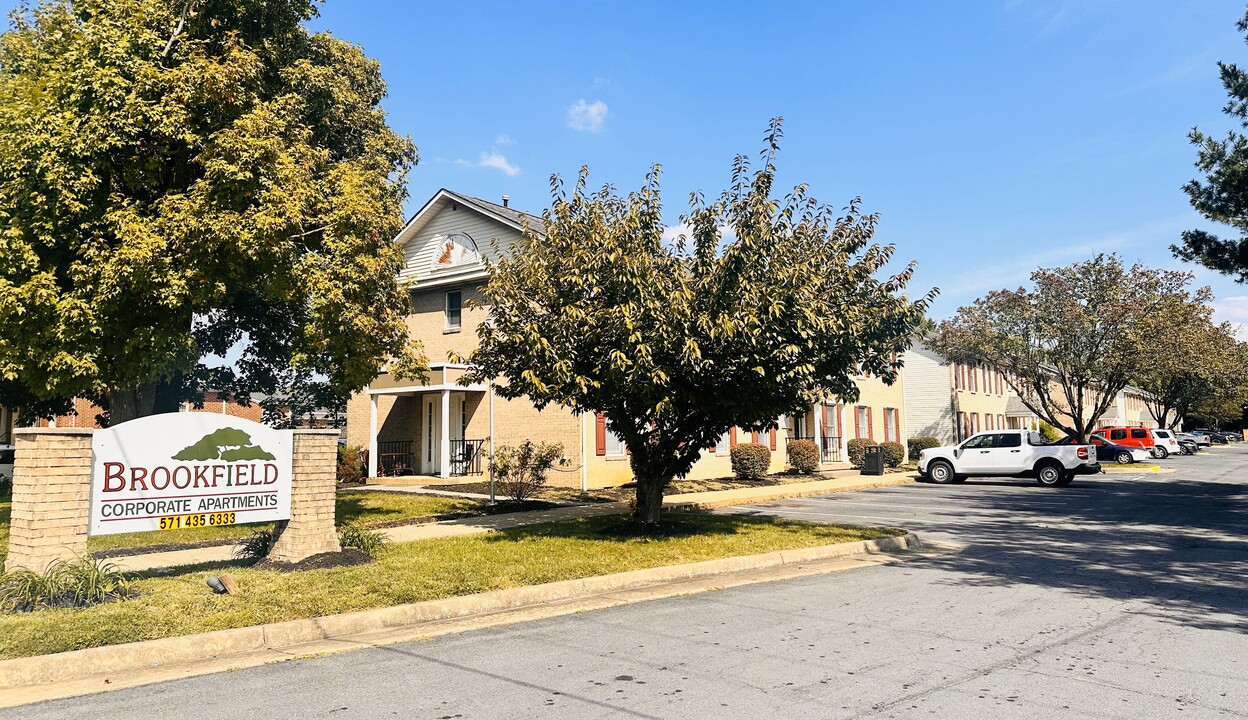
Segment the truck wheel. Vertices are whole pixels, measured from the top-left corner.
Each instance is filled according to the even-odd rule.
[[[1060,464],[1049,462],[1040,464],[1036,469],[1036,479],[1039,484],[1045,487],[1060,487],[1063,479],[1068,475]]]
[[[1155,446],[1155,450],[1154,457],[1158,459],[1164,459],[1168,457],[1169,453],[1168,449],[1163,446]]]
[[[953,468],[947,461],[937,460],[929,464],[928,469],[928,476],[933,483],[946,484],[956,482],[956,480]]]
[[[1130,464],[1134,462],[1134,459],[1130,453],[1126,451],[1122,451],[1117,454],[1116,458],[1116,462],[1120,464]]]

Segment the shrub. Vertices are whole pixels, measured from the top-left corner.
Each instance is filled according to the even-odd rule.
[[[338,534],[340,546],[344,549],[354,549],[362,552],[372,557],[376,557],[384,548],[389,541],[386,535],[380,532],[366,529],[353,524],[349,524],[343,527]]]
[[[491,468],[498,486],[502,493],[518,503],[523,502],[531,497],[546,484],[546,474],[563,454],[562,444],[544,442],[536,444],[529,439],[517,447],[502,445],[496,449],[491,460]]]
[[[820,458],[819,448],[812,440],[790,440],[787,446],[788,461],[794,470],[802,474],[811,474],[818,466]]]
[[[19,570],[0,577],[0,609],[9,612],[26,612],[44,608],[80,608],[112,600],[123,599],[130,596],[130,576],[123,572],[113,563],[84,556],[72,561],[54,560],[42,572]]]
[[[898,442],[887,441],[879,444],[882,450],[884,463],[886,467],[898,467],[905,459],[905,448]]]
[[[234,553],[235,558],[246,561],[257,562],[266,558],[276,540],[273,532],[267,529],[257,531],[241,541]]]
[[[1040,421],[1039,433],[1046,443],[1053,443],[1063,438],[1063,433],[1051,425],[1044,421]]]
[[[877,444],[873,439],[862,439],[856,438],[848,441],[847,446],[847,451],[848,459],[852,466],[861,468],[866,452],[866,448]]]
[[[11,499],[12,491],[12,479],[6,475],[0,475],[0,498],[7,499]]]
[[[909,460],[913,461],[917,461],[922,450],[931,448],[940,447],[941,443],[936,437],[928,436],[909,437],[907,445],[908,445]]]
[[[337,483],[360,483],[363,478],[363,465],[361,461],[361,447],[352,445],[338,446],[337,455]]]
[[[735,477],[739,480],[756,480],[764,478],[769,472],[771,451],[766,445],[751,443],[742,443],[732,448],[730,452],[731,467]]]

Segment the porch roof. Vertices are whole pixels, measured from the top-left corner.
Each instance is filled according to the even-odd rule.
[[[431,363],[427,383],[419,384],[407,379],[400,380],[386,373],[378,376],[364,391],[369,395],[411,396],[425,393],[449,391],[456,392],[486,392],[489,385],[478,383],[461,384],[461,378],[473,367],[467,364],[447,363]]]

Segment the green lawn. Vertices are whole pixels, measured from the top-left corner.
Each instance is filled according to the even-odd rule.
[[[376,562],[362,566],[290,573],[254,570],[238,564],[203,566],[161,576],[145,576],[135,584],[139,597],[79,610],[43,610],[31,613],[0,616],[0,658],[27,656],[290,620],[653,567],[741,555],[900,535],[901,530],[852,528],[742,516],[692,515],[678,517],[682,531],[658,538],[613,531],[623,518],[612,516],[533,526],[483,535],[403,543],[389,547]],[[243,589],[239,596],[214,596],[204,582],[209,573],[231,571]]]
[[[426,496],[392,492],[352,492],[339,492],[336,501],[337,525],[355,523],[365,527],[383,527],[389,524],[450,513],[474,511],[483,505],[482,501],[449,497]],[[254,523],[230,526],[185,529],[161,532],[132,533],[91,537],[88,542],[88,549],[93,552],[167,544],[188,544],[206,541],[237,539],[247,536],[259,529],[271,528],[273,523]],[[0,502],[0,561],[7,555],[10,511],[10,502]]]

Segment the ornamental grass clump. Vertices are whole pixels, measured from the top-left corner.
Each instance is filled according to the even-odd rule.
[[[767,476],[769,470],[771,451],[766,445],[753,443],[737,444],[730,452],[731,466],[735,477],[739,480],[758,480]]]
[[[241,560],[255,563],[265,559],[271,550],[276,539],[274,533],[266,529],[257,531],[242,540],[234,552],[234,558]]]
[[[80,608],[129,597],[131,578],[113,563],[83,556],[73,560],[54,560],[41,572],[23,569],[0,576],[0,610],[7,612],[27,612],[48,608]]]
[[[339,543],[342,549],[353,549],[364,553],[371,557],[377,557],[385,548],[389,541],[387,536],[383,533],[362,528],[353,524],[342,527],[338,532]]]
[[[789,463],[795,472],[803,474],[810,474],[817,469],[819,462],[819,449],[813,441],[807,440],[791,440],[787,446],[787,454]]]

